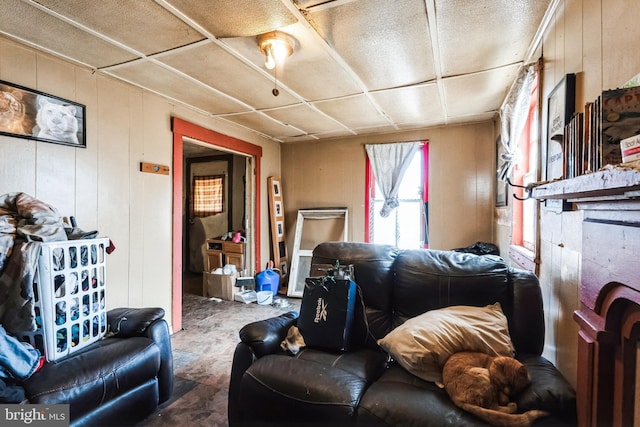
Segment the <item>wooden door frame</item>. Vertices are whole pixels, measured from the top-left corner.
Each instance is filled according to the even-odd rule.
[[[172,230],[173,241],[172,258],[172,328],[174,333],[182,329],[182,271],[183,237],[182,233],[183,209],[183,141],[186,137],[210,144],[218,148],[224,148],[254,157],[255,177],[255,200],[254,221],[255,244],[254,265],[255,271],[258,271],[260,264],[260,241],[261,237],[259,215],[260,217],[260,163],[262,155],[262,147],[204,128],[176,117],[172,117],[173,145],[173,195]]]

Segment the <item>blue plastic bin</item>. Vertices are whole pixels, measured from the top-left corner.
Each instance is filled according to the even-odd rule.
[[[267,269],[263,271],[256,274],[256,291],[265,291],[270,290],[274,296],[278,294],[280,283],[280,274],[272,269]]]

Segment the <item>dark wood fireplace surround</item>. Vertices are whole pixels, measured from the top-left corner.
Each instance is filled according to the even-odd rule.
[[[563,199],[574,203],[575,208],[583,211],[580,307],[573,315],[580,328],[578,336],[577,386],[578,424],[582,426],[627,426],[640,425],[639,396],[636,394],[637,373],[640,333],[640,171],[618,167],[571,179],[544,184],[533,189],[532,196],[537,199]]]

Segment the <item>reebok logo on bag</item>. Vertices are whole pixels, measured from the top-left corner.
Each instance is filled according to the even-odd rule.
[[[314,320],[315,324],[320,322],[320,320],[326,321],[327,319],[327,305],[324,300],[323,298],[318,298],[318,300],[316,310],[316,316]]]

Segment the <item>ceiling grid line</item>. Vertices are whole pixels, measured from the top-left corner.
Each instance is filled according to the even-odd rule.
[[[561,0],[522,0],[469,2],[460,0],[241,0],[213,2],[209,0],[121,0],[94,2],[88,9],[84,0],[1,0],[0,40],[35,49],[39,53],[51,55],[94,73],[112,78],[162,97],[175,104],[220,121],[226,129],[253,132],[256,138],[288,143],[380,134],[494,120],[516,76],[519,64],[526,63],[539,51],[539,38]],[[255,37],[277,29],[295,38],[294,53],[277,73],[278,96],[271,96],[276,75],[266,70]]]

